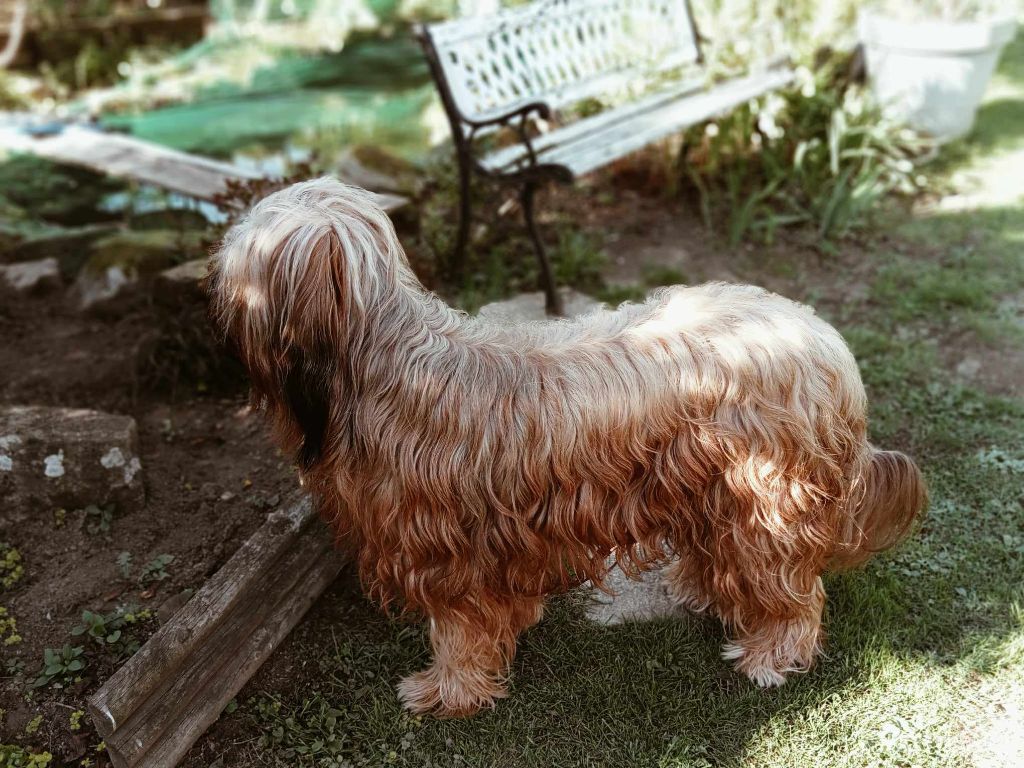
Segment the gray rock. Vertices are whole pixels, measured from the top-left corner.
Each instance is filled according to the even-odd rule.
[[[195,259],[161,271],[155,278],[153,289],[154,300],[165,307],[176,309],[186,304],[205,303],[207,297],[201,283],[207,273],[207,259]]]
[[[138,283],[138,274],[135,270],[118,265],[112,265],[97,269],[82,270],[72,289],[80,309],[115,309],[119,299],[125,299]]]
[[[521,294],[511,299],[484,305],[479,311],[479,316],[495,322],[506,323],[520,323],[550,319],[545,312],[545,302],[543,292]],[[604,305],[586,295],[570,289],[560,290],[567,318],[588,313]]]
[[[0,509],[0,520],[14,522],[61,507],[71,509],[115,503],[120,511],[130,511],[142,507],[145,500],[140,461],[138,457],[136,423],[130,417],[89,410],[32,406],[9,406],[0,408],[0,496],[5,502]]]
[[[982,363],[979,359],[972,357],[966,357],[957,365],[956,370],[957,375],[964,379],[972,379],[976,378],[982,367]]]
[[[157,618],[160,624],[165,624],[186,604],[193,594],[193,589],[186,589],[168,598],[157,608]]]
[[[39,233],[25,238],[8,248],[0,260],[10,263],[55,258],[59,263],[62,276],[67,280],[72,279],[90,255],[90,248],[94,241],[108,236],[117,231],[117,226],[106,224],[100,224],[66,229],[55,227],[47,227]]]
[[[628,579],[618,567],[613,567],[605,580],[605,586],[611,591],[611,595],[592,589],[590,603],[587,608],[588,619],[601,624],[618,624],[630,621],[640,621],[666,617],[679,618],[688,615],[668,594],[663,582],[664,577],[663,570],[659,569],[644,572],[639,580]]]
[[[401,183],[395,178],[385,173],[366,166],[359,159],[350,149],[337,161],[336,174],[347,183],[380,192],[397,192],[404,191]]]
[[[38,293],[48,291],[60,286],[61,278],[58,260],[49,256],[41,260],[17,263],[9,265],[0,265],[0,279],[13,289],[21,293]]]
[[[183,257],[194,256],[202,251],[202,233],[166,230],[121,231],[94,243],[89,257],[82,267],[72,289],[82,310],[115,310],[138,295],[137,287],[153,280],[158,273],[169,268]]]

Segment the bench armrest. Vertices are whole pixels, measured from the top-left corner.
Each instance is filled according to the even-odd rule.
[[[544,119],[549,119],[552,111],[550,106],[546,102],[538,101],[530,101],[518,105],[509,110],[473,119],[462,115],[462,121],[474,129],[493,126],[508,123],[517,118],[525,119],[531,112],[535,112],[537,117]]]

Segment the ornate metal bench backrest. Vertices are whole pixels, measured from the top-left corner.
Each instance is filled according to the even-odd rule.
[[[555,108],[607,93],[638,73],[650,74],[675,69],[700,61],[700,48],[688,0],[542,0],[490,16],[462,18],[420,29],[451,123],[462,139],[473,130],[469,123],[487,122],[533,101]]]

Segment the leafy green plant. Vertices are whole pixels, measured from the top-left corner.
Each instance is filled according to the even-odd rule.
[[[0,203],[4,200],[26,212],[29,216],[53,223],[69,226],[96,222],[113,215],[102,211],[102,201],[110,194],[124,188],[124,184],[87,169],[61,165],[48,160],[30,155],[21,154],[8,157],[0,163]]]
[[[926,184],[915,163],[928,155],[930,145],[912,131],[885,117],[861,87],[848,81],[848,59],[838,55],[812,73],[806,67],[798,70],[798,85],[740,107],[721,119],[691,129],[687,136],[684,169],[698,193],[701,211],[708,226],[723,226],[731,245],[753,237],[769,242],[780,227],[796,224],[812,224],[820,243],[826,244],[864,225],[880,201],[893,192],[911,196]]]
[[[45,751],[34,753],[18,745],[0,744],[0,764],[6,768],[45,768],[51,764],[53,757],[51,753]]]
[[[139,582],[144,585],[159,581],[163,581],[169,577],[166,567],[175,560],[174,556],[167,554],[160,554],[145,564],[142,568],[139,578]]]
[[[0,591],[8,589],[21,579],[24,573],[21,554],[18,550],[8,543],[0,541]]]
[[[35,689],[48,685],[66,686],[78,681],[81,677],[80,673],[85,669],[84,647],[65,644],[60,649],[46,648],[44,652],[44,661],[39,673],[32,684]]]

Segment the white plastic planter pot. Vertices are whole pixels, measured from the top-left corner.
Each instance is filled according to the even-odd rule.
[[[863,13],[859,19],[859,36],[865,50],[868,74],[874,95],[889,114],[941,141],[947,141],[966,134],[973,125],[976,112],[1002,49],[1012,39],[1016,25],[1015,18],[1006,18],[965,22],[927,21],[909,22],[870,13]]]

